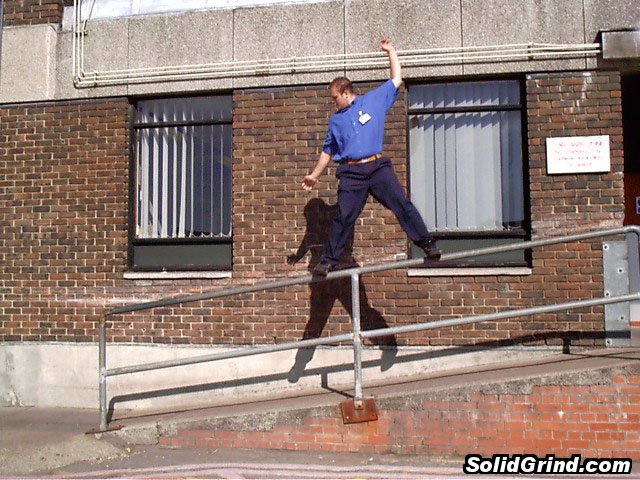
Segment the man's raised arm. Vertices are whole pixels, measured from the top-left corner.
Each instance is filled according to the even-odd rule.
[[[395,48],[391,41],[387,39],[380,40],[380,47],[388,53],[390,66],[390,77],[392,81],[397,89],[402,83],[401,66]]]

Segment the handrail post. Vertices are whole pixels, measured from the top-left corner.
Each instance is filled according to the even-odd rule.
[[[627,249],[627,262],[628,290],[629,294],[640,293],[640,233],[637,229],[627,233],[626,237]],[[640,301],[637,300],[628,302],[628,314],[629,344],[633,346],[638,345],[639,341],[639,336],[637,330],[634,325],[640,317]]]
[[[106,373],[106,320],[107,316],[106,315],[101,318],[99,328],[99,397],[100,419],[100,430],[104,432],[107,428],[107,403],[106,382],[107,378]]]
[[[361,357],[362,351],[362,341],[360,325],[360,281],[358,272],[351,275],[352,303],[353,337],[354,357],[354,373],[355,383],[354,404],[355,408],[362,408],[362,361]]]

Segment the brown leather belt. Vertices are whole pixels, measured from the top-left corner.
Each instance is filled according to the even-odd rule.
[[[378,153],[368,157],[357,160],[349,160],[345,162],[348,164],[357,164],[368,163],[376,160],[384,156],[380,153]]]

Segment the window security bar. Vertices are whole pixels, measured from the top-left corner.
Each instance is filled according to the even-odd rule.
[[[640,300],[640,292],[582,300],[550,305],[504,311],[495,313],[402,326],[360,331],[360,310],[359,287],[360,275],[370,273],[421,266],[425,263],[424,259],[402,260],[331,272],[324,278],[308,275],[198,294],[172,297],[113,308],[102,319],[99,326],[99,387],[100,421],[99,431],[107,431],[107,377],[160,369],[302,348],[351,341],[354,349],[354,407],[361,408],[363,402],[361,353],[363,339],[490,321],[604,305]],[[291,286],[331,280],[350,276],[352,288],[352,319],[353,329],[351,333],[287,343],[247,348],[236,351],[106,369],[106,343],[107,319],[114,315],[166,306],[175,305]],[[459,259],[584,240],[631,234],[635,235],[635,247],[640,247],[640,227],[635,226],[622,227],[531,241],[515,244],[471,250],[442,255],[442,261]]]

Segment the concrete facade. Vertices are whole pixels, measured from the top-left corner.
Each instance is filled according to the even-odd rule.
[[[85,72],[123,70],[268,60],[272,59],[376,52],[378,38],[391,37],[401,50],[452,48],[535,43],[568,44],[597,43],[599,30],[640,28],[640,14],[631,1],[621,0],[606,3],[575,0],[564,2],[520,0],[516,2],[493,1],[489,4],[480,0],[432,2],[386,0],[330,2],[202,11],[89,20],[83,57]],[[41,101],[77,98],[170,93],[279,85],[325,83],[340,72],[272,74],[235,77],[231,74],[222,79],[181,82],[160,82],[96,88],[72,88],[72,45],[71,22],[67,19],[65,31],[49,22],[48,28],[38,25],[5,25],[5,43],[0,90],[0,100],[4,103],[15,101]],[[597,59],[585,57],[561,60],[464,63],[405,68],[405,79],[413,78],[489,74],[546,70],[576,70],[595,67]],[[356,81],[385,78],[386,67],[344,72]],[[12,48],[18,43],[33,48],[33,54],[26,54],[22,48]],[[34,84],[23,82],[26,68],[30,73],[29,78]],[[72,7],[65,7],[66,17],[72,18]]]
[[[298,394],[319,393],[326,390],[348,389],[353,383],[353,349],[344,348],[319,348],[308,365],[300,365],[295,352],[283,352],[188,366],[188,374],[184,368],[172,368],[138,374],[110,377],[108,383],[109,408],[117,412],[143,410],[170,411],[178,406],[196,408],[281,398]],[[4,406],[29,407],[55,407],[63,405],[70,408],[94,409],[98,398],[96,345],[60,343],[11,343],[0,346],[0,364],[4,366],[0,378],[0,404]],[[363,355],[363,373],[368,387],[384,383],[389,378],[402,379],[415,378],[454,368],[464,368],[496,362],[545,357],[555,349],[531,351],[519,348],[509,349],[456,349],[454,353],[441,348],[407,348],[391,360],[377,349],[367,348]],[[229,352],[229,347],[112,344],[108,348],[107,357],[110,368]]]
[[[51,25],[38,25],[34,26],[24,26],[4,29],[2,43],[2,58],[0,84],[0,99],[3,103],[36,101],[54,98],[56,89],[56,63],[57,33]]]
[[[60,27],[63,2],[56,2],[49,17],[35,16],[20,2],[6,2],[0,82],[0,261],[0,361],[7,367],[0,375],[0,400],[3,404],[90,407],[97,402],[97,324],[113,306],[308,273],[314,257],[308,253],[294,266],[285,259],[301,248],[311,221],[320,221],[335,199],[337,184],[331,166],[311,197],[300,189],[300,180],[315,164],[331,109],[325,84],[338,74],[347,73],[364,91],[388,75],[387,66],[293,73],[261,72],[184,81],[116,82],[110,86],[77,88],[73,82],[73,33]],[[223,62],[231,70],[244,62],[376,52],[378,39],[389,36],[401,50],[453,48],[535,42],[576,44],[596,42],[599,30],[639,28],[640,12],[632,1],[479,1],[362,0],[164,14],[88,21],[84,58],[86,72],[190,66]],[[622,225],[624,219],[621,73],[640,70],[638,59],[605,65],[597,55],[579,55],[566,59],[471,62],[454,61],[405,67],[407,85],[425,81],[518,77],[523,89],[527,216],[532,239]],[[127,259],[130,202],[132,105],[142,98],[221,93],[233,96],[233,267],[223,275],[128,272]],[[332,335],[350,331],[350,289],[346,281],[334,286],[306,286],[113,317],[109,322],[109,366],[290,341],[309,335]],[[601,296],[603,290],[601,245],[596,241],[536,250],[527,269],[448,270],[448,274],[410,276],[405,271],[363,276],[361,293],[364,328],[400,325]],[[366,350],[368,382],[427,371],[554,351],[564,347],[602,345],[605,337],[602,308],[398,336],[400,360],[383,369],[379,348]],[[108,394],[126,408],[148,408],[207,403],[214,393],[229,401],[349,383],[350,350],[338,347],[319,350],[303,361],[292,353],[169,372],[111,382]],[[606,135],[610,138],[611,172],[552,176],[546,173],[545,139],[551,136]],[[397,259],[408,254],[406,237],[390,212],[371,200],[357,224],[352,255],[361,264]],[[403,185],[408,185],[406,89],[388,116],[385,148]],[[313,199],[317,208],[315,219],[304,218]]]

